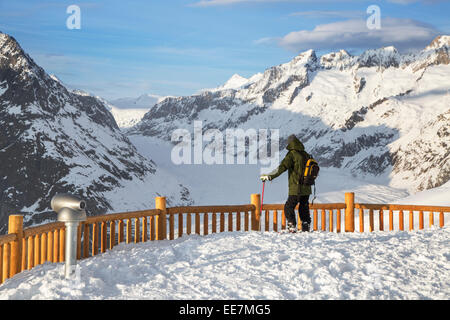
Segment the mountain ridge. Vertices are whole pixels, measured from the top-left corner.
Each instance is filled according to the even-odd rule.
[[[26,54],[15,39],[0,32],[0,124],[2,128],[0,135],[0,216],[0,234],[6,230],[7,218],[10,213],[23,213],[26,226],[56,219],[50,208],[50,199],[57,193],[73,193],[87,200],[89,214],[100,214],[112,210],[128,211],[135,209],[146,209],[153,206],[152,196],[165,195],[171,203],[191,203],[188,190],[175,177],[157,168],[153,161],[140,155],[132,143],[119,129],[114,118],[102,101],[86,93],[68,90],[58,81],[51,77]],[[125,190],[131,190],[131,194],[126,194]],[[161,179],[167,183],[160,184]]]
[[[421,167],[422,157],[411,148],[425,138],[416,131],[417,127],[427,132],[434,132],[431,127],[444,128],[450,124],[447,114],[450,105],[448,93],[450,86],[449,71],[449,36],[440,36],[422,51],[412,54],[400,54],[393,46],[368,50],[356,57],[342,50],[317,57],[314,50],[308,50],[299,54],[290,61],[270,68],[249,78],[249,82],[239,88],[207,91],[191,96],[169,98],[155,105],[138,124],[127,131],[128,135],[144,135],[170,140],[170,133],[179,127],[192,131],[193,121],[202,119],[205,129],[214,128],[221,130],[228,128],[280,128],[282,145],[290,133],[296,133],[322,165],[341,168],[359,176],[371,176],[386,179],[394,186],[404,187],[411,191],[421,190],[441,185],[450,179],[450,159],[448,153],[440,151],[450,144],[448,132],[441,128],[439,142],[433,135],[427,138],[426,143],[433,145],[429,153],[434,155],[430,162]],[[427,176],[427,169],[433,165],[439,166],[433,177]],[[417,164],[421,168],[416,171]]]

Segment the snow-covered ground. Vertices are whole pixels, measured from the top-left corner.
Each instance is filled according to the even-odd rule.
[[[386,232],[342,234],[322,232],[294,234],[247,232],[224,233],[205,236],[194,235],[171,241],[161,241],[117,246],[111,251],[79,262],[79,277],[75,280],[66,280],[62,278],[63,264],[45,264],[19,274],[0,285],[0,299],[446,299],[450,299],[450,227],[412,232]]]

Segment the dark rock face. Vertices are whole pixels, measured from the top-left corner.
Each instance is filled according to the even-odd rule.
[[[355,91],[356,93],[360,93],[364,88],[366,84],[366,79],[363,77],[359,78],[354,80]]]
[[[364,116],[367,112],[368,111],[368,107],[362,107],[362,108],[358,110],[353,112],[350,118],[346,120],[345,125],[346,126],[340,129],[343,131],[347,130],[346,129],[350,130],[355,127],[356,124],[360,122],[364,121]]]
[[[212,93],[210,92],[206,92],[199,95],[190,97],[188,99],[180,98],[167,98],[159,104],[157,108],[153,108],[144,116],[143,120],[154,119],[159,119],[163,118],[168,120],[178,119],[182,114],[186,119],[191,121],[198,118],[200,112],[207,109],[218,110],[225,112],[231,109],[234,105],[238,104],[234,100],[234,96],[224,96],[219,92]]]
[[[103,194],[122,186],[123,182],[150,179],[156,170],[154,163],[141,156],[129,140],[119,129],[113,117],[102,102],[97,98],[68,91],[64,86],[50,77],[27,55],[13,38],[0,33],[0,128],[0,197],[0,235],[6,231],[8,215],[23,212],[26,225],[39,223],[49,219],[54,220],[55,214],[50,211],[50,200],[57,193],[67,192],[75,194],[87,200],[89,214],[101,214],[113,208],[110,199]],[[189,198],[189,192],[185,188],[181,190],[185,199]]]
[[[388,152],[384,152],[384,153],[377,155],[371,155],[363,160],[359,163],[357,168],[363,171],[373,175],[378,175],[382,173],[386,169],[382,169],[390,166],[393,164],[392,155]]]
[[[335,141],[333,145],[329,147],[323,147],[313,148],[311,152],[315,154],[317,159],[322,166],[341,168],[343,165],[345,159],[352,158],[362,151],[372,148],[383,147],[392,142],[395,136],[395,130],[391,130],[391,132],[379,132],[368,135],[363,134],[359,136],[352,142],[345,142],[341,137],[339,142]],[[364,158],[364,159],[356,164],[353,164],[354,170],[375,175],[379,175],[383,173],[387,167],[392,164],[392,160],[388,151],[381,154],[374,154]]]
[[[357,63],[360,68],[367,67],[365,68],[376,67],[383,68],[387,68],[391,67],[398,68],[400,64],[400,56],[397,50],[391,47],[392,48],[385,48],[374,50],[368,50],[361,55],[358,59]]]

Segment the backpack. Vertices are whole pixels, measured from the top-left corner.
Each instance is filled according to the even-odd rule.
[[[320,168],[317,161],[310,155],[304,151],[302,153],[304,160],[304,171],[301,175],[299,180],[299,184],[302,185],[310,186],[315,185],[315,181],[318,176],[320,169]]]

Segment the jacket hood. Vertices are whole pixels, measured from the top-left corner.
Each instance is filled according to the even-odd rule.
[[[288,139],[288,144],[286,148],[286,149],[290,151],[291,150],[304,151],[304,145],[294,136],[290,136]]]

